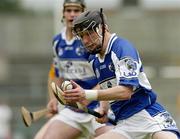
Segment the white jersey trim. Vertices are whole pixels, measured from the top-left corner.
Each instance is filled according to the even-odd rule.
[[[101,57],[97,55],[100,55],[98,54],[95,56],[98,57],[98,58],[101,63],[104,62],[105,55],[109,53],[111,49],[113,43],[117,37],[115,33],[112,34],[107,46],[105,53],[103,58],[99,58]],[[116,36],[116,37],[115,38],[115,36]]]

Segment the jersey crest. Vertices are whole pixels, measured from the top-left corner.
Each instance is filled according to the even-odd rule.
[[[122,59],[118,62],[118,66],[121,76],[121,77],[130,78],[137,77],[138,75],[139,69],[137,68],[138,64],[139,63],[131,58],[127,57]]]

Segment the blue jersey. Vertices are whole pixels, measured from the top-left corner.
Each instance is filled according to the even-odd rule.
[[[141,60],[137,51],[130,42],[113,34],[110,39],[104,56],[103,59],[99,58],[98,55],[92,56],[90,61],[91,61],[92,66],[97,78],[100,85],[103,89],[109,88],[118,85],[129,86],[133,87],[134,92],[131,98],[132,99],[120,101],[112,101],[110,102],[112,111],[114,112],[116,119],[116,120],[120,120],[125,119],[144,109],[148,110],[150,114],[154,115],[159,112],[165,111],[162,106],[157,103],[156,102],[156,95],[152,90],[151,86],[143,70],[143,68]],[[154,107],[158,109],[154,111],[153,112],[149,106],[153,106]]]
[[[82,45],[82,44],[80,40],[76,38],[74,38],[70,41],[69,42],[66,38],[65,31],[66,33],[66,28],[64,28],[61,32],[61,33],[55,36],[53,40],[53,44],[54,56],[55,73],[57,77],[62,77],[65,79],[69,80],[73,80],[81,86],[86,89],[92,89],[97,83],[97,79],[91,66],[88,60],[89,56],[89,52],[88,54]],[[94,106],[90,105],[89,107]],[[95,103],[90,103],[93,104]]]

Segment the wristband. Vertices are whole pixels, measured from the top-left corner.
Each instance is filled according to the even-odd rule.
[[[98,96],[98,91],[96,90],[85,90],[85,95],[86,99],[90,101],[95,100],[97,100]]]

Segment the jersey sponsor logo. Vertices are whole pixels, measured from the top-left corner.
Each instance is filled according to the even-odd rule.
[[[73,50],[73,47],[71,46],[67,46],[63,49],[66,51],[70,51]]]
[[[121,77],[130,78],[139,76],[138,75],[138,71],[139,73],[137,66],[138,68],[138,63],[134,60],[131,58],[123,58],[125,59],[121,59],[118,63],[118,67],[121,74]]]
[[[73,64],[72,61],[67,61],[66,65],[65,66],[66,68],[70,68]]]
[[[83,60],[82,61],[80,60],[76,60],[72,59],[74,60],[66,59],[61,59],[60,58],[59,65],[58,69],[61,74],[61,76],[67,79],[82,79],[91,78],[95,76],[92,68],[88,62]]]
[[[100,70],[107,68],[106,67],[106,65],[104,64],[102,65],[100,65]]]
[[[81,66],[74,66],[72,62],[70,61],[68,61],[65,65],[65,72],[71,74],[79,74],[83,75],[87,74],[86,69],[85,67]]]
[[[66,73],[71,74],[77,74],[86,75],[87,73],[85,68],[83,67],[78,67],[74,68],[66,68],[65,71]]]

